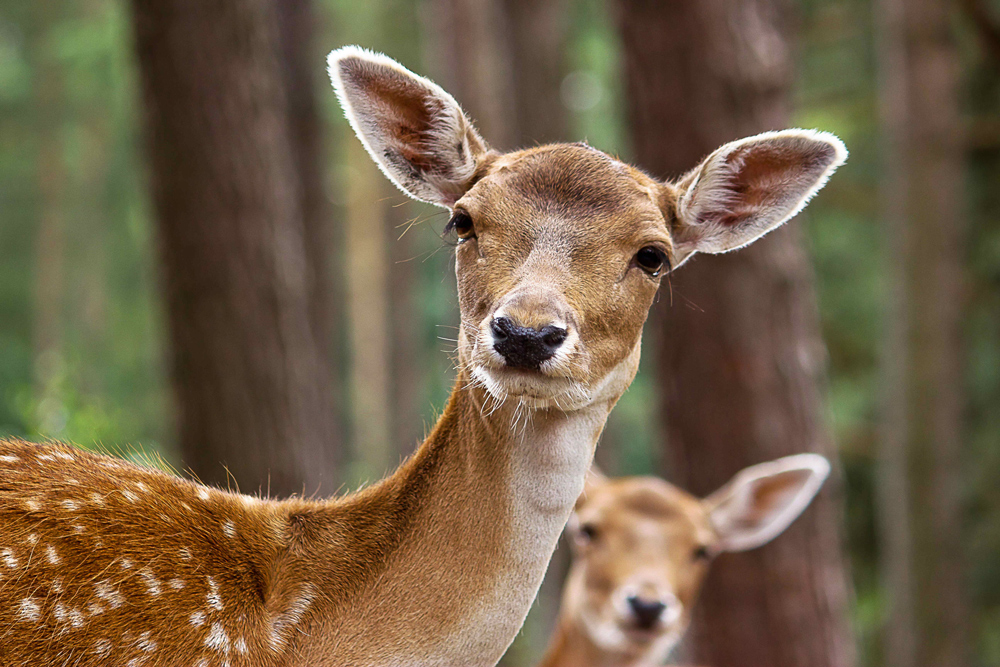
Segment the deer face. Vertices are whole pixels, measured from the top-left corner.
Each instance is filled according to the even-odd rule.
[[[725,551],[740,551],[761,546],[782,532],[811,502],[830,470],[823,456],[802,454],[747,468],[714,495],[701,500],[659,479],[650,477],[609,479],[592,472],[567,530],[575,553],[564,593],[562,614],[587,636],[596,649],[624,664],[661,664],[684,633],[690,621],[692,609],[713,557]]]
[[[564,409],[622,393],[637,369],[640,331],[661,279],[669,269],[673,249],[668,228],[656,200],[661,190],[651,179],[603,153],[583,145],[555,145],[498,157],[478,182],[455,204],[453,220],[462,222],[456,261],[462,322],[459,353],[468,360],[473,375],[496,396],[516,396],[536,408],[553,404]]]
[[[512,398],[529,407],[574,410],[596,402],[614,402],[630,383],[638,367],[641,327],[663,276],[696,252],[720,253],[746,245],[796,214],[846,156],[842,143],[830,134],[797,130],[761,135],[724,145],[677,183],[660,182],[604,153],[580,144],[559,144],[505,154],[490,150],[454,99],[434,83],[412,73],[388,58],[349,46],[329,55],[330,75],[349,121],[377,164],[394,183],[412,197],[451,209],[449,228],[457,235],[456,264],[462,320],[459,339],[459,361],[465,371],[499,401]]]

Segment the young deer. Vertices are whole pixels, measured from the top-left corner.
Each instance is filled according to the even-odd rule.
[[[701,500],[654,476],[609,479],[592,470],[566,531],[573,548],[573,560],[564,589],[557,629],[540,667],[641,667],[662,665],[689,625],[691,610],[713,557],[719,553],[749,550],[764,545],[785,530],[811,502],[831,470],[825,457],[802,453],[746,468],[710,497]]]
[[[330,54],[329,73],[349,121],[378,165],[408,195],[450,209],[461,317],[456,385],[443,413],[415,455],[386,479],[353,495],[329,500],[265,500],[211,488],[64,446],[5,441],[0,450],[0,665],[325,666],[492,665],[499,659],[523,622],[584,479],[607,415],[637,372],[641,328],[663,275],[696,252],[720,253],[745,245],[796,214],[846,156],[842,144],[832,135],[799,130],[766,134],[723,146],[679,182],[660,182],[585,144],[560,144],[503,154],[491,151],[450,94],[385,57],[352,47]]]

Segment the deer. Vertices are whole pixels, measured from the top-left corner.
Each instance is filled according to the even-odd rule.
[[[490,148],[451,94],[384,55],[346,46],[328,55],[328,74],[350,125],[379,168],[404,194],[448,210],[447,234],[452,235],[460,317],[454,387],[440,416],[414,454],[382,480],[343,497],[274,499],[232,492],[66,445],[7,439],[0,444],[0,665],[257,667],[415,665],[494,666],[519,631],[579,494],[608,414],[637,372],[643,323],[664,276],[698,252],[721,253],[744,246],[795,216],[847,156],[842,143],[831,134],[803,130],[777,131],[726,144],[677,181],[658,180],[586,144],[555,144],[502,153]]]
[[[727,484],[705,498],[699,498],[659,478],[648,476],[609,478],[593,467],[565,531],[573,553],[553,636],[539,667],[649,667],[664,664],[689,627],[692,610],[713,559],[723,553],[755,549],[778,537],[807,508],[831,472],[826,457],[805,452],[741,469]]]

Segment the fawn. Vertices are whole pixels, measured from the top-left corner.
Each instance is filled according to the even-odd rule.
[[[661,665],[686,631],[694,604],[712,559],[719,553],[743,551],[762,546],[783,532],[811,502],[829,473],[830,465],[824,457],[814,454],[799,454],[746,468],[711,496],[702,500],[656,477],[607,478],[592,469],[567,528],[573,554],[555,632],[540,667],[637,667]]]
[[[521,625],[585,479],[605,419],[638,370],[641,329],[663,276],[696,252],[720,253],[747,244],[797,213],[847,155],[840,141],[829,134],[798,130],[766,134],[725,145],[678,182],[661,182],[583,143],[550,145],[504,154],[491,150],[449,93],[387,58],[352,46],[331,53],[328,70],[348,120],[384,174],[410,196],[450,209],[461,317],[456,383],[443,413],[417,452],[386,479],[353,495],[327,500],[272,500],[231,493],[61,445],[40,446],[9,439],[0,446],[0,665],[235,666],[495,665]]]

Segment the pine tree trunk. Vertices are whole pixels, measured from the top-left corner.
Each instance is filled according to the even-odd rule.
[[[278,494],[335,489],[334,467],[337,444],[332,410],[329,360],[324,343],[317,340],[311,252],[284,82],[277,10],[271,0],[249,0],[239,3],[207,3],[194,0],[132,0],[136,46],[143,89],[155,211],[157,219],[173,359],[172,368],[183,462],[205,481],[226,485],[230,476],[247,491],[263,490]]]
[[[880,86],[885,157],[882,197],[890,287],[883,360],[884,398],[880,496],[883,582],[890,602],[884,661],[891,667],[958,667],[967,664],[968,611],[962,565],[961,506],[961,453],[963,392],[961,347],[963,246],[964,238],[962,182],[963,147],[959,106],[959,58],[949,14],[952,4],[939,0],[881,0],[878,4]]]
[[[697,256],[664,286],[657,355],[668,437],[665,454],[671,478],[696,494],[710,493],[746,465],[807,450],[837,457],[820,415],[825,352],[820,338],[811,267],[801,247],[799,226],[794,223],[732,256]],[[623,39],[631,130],[638,163],[662,177],[677,177],[723,142],[788,125],[791,60],[784,22],[790,8],[779,0],[691,0],[671,4],[644,0],[619,0],[619,15]],[[689,639],[694,661],[714,667],[846,667],[855,663],[854,648],[847,616],[849,596],[840,540],[838,492],[835,479],[797,522],[775,542],[757,551],[719,557],[709,576]]]

